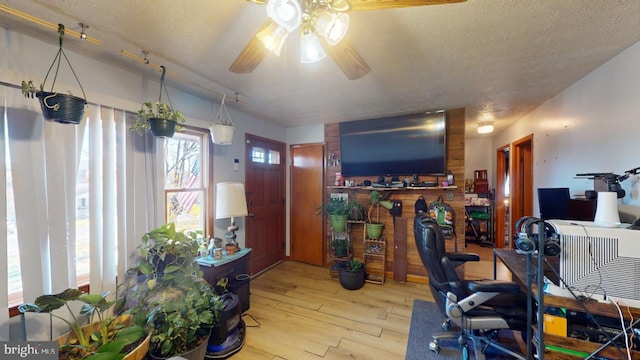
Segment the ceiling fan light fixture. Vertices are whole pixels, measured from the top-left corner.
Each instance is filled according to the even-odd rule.
[[[322,9],[316,10],[315,28],[318,33],[326,39],[329,45],[334,46],[338,44],[343,39],[347,32],[349,27],[349,16],[345,13],[332,13]]]
[[[330,6],[333,11],[340,12],[345,12],[350,10],[351,6],[347,0],[333,0],[330,5]]]
[[[263,43],[266,48],[272,52],[277,56],[280,56],[281,51],[284,44],[289,34],[289,33],[286,29],[275,22],[272,22],[271,24],[261,31],[256,34],[256,37]]]
[[[290,32],[299,27],[302,21],[302,9],[298,0],[270,0],[267,4],[267,16],[275,21],[276,23]]]
[[[314,63],[324,59],[327,55],[323,48],[317,35],[313,32],[306,32],[301,35],[301,63],[305,64]]]
[[[490,133],[494,131],[494,125],[493,121],[481,121],[478,126],[477,128],[477,132],[480,134],[485,134]]]

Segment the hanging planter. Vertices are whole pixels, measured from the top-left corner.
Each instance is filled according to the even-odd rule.
[[[213,144],[224,145],[231,145],[232,143],[234,131],[234,127],[232,119],[227,109],[226,110],[225,99],[226,95],[223,95],[223,98],[221,102],[221,106],[215,118],[213,124],[209,128]]]
[[[178,123],[185,123],[184,115],[179,111],[173,109],[164,80],[166,72],[166,68],[161,65],[162,71],[160,85],[160,92],[158,101],[154,103],[150,102],[143,103],[141,108],[137,114],[137,121],[129,128],[141,134],[149,128],[154,136],[164,138],[170,138],[174,136],[175,131],[179,131],[183,128]],[[163,87],[169,103],[162,103],[162,93]]]
[[[86,96],[77,76],[62,48],[64,32],[64,25],[59,24],[59,49],[47,73],[39,91],[34,88],[32,80],[28,82],[22,81],[22,91],[25,96],[30,97],[36,97],[39,99],[44,118],[47,120],[65,124],[79,124],[82,120],[84,116],[85,106],[87,103]],[[78,83],[83,94],[83,98],[78,97],[70,94],[65,94],[54,92],[54,88],[60,65],[63,56],[75,78]],[[56,64],[56,69],[50,91],[43,91],[50,72]]]

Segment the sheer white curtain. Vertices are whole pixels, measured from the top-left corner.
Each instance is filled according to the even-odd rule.
[[[2,115],[7,121],[0,126],[0,195],[3,205],[0,214],[7,215],[7,186],[4,148],[8,145],[12,170],[17,233],[20,253],[20,269],[24,302],[31,302],[39,295],[59,292],[70,287],[77,287],[76,275],[76,200],[77,182],[81,152],[88,151],[89,161],[88,180],[89,217],[90,289],[93,294],[108,291],[115,295],[117,277],[123,277],[143,234],[163,222],[162,186],[163,170],[161,160],[157,157],[158,141],[149,135],[138,135],[128,130],[128,125],[133,119],[133,114],[100,105],[88,105],[81,125],[64,125],[43,120],[37,100],[23,98],[18,89],[1,87],[4,105]],[[49,339],[48,324],[43,324],[42,317],[28,316],[26,322],[28,339]],[[19,338],[9,326],[7,311],[0,311],[0,340]],[[0,263],[7,263],[7,233],[6,222],[0,225]],[[6,266],[0,266],[0,294],[8,294],[7,276],[9,271]],[[0,309],[7,309],[8,303],[5,296],[0,296]]]

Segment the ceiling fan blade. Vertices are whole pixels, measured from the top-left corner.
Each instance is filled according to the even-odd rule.
[[[384,9],[405,7],[420,6],[431,5],[448,4],[464,2],[468,0],[349,0],[349,4],[351,5],[351,11],[380,10]]]
[[[251,73],[256,68],[269,52],[262,42],[254,35],[232,64],[229,69],[232,72],[239,74]],[[258,33],[270,25],[273,20],[268,20],[258,31]]]
[[[344,38],[341,42],[334,46],[330,46],[323,38],[321,41],[324,49],[326,52],[343,72],[348,79],[355,80],[363,77],[371,71],[370,67],[352,46]]]

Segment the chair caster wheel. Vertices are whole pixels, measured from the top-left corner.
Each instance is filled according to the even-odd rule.
[[[441,328],[444,331],[449,331],[451,328],[451,324],[449,320],[447,320],[442,323]]]
[[[434,340],[429,343],[429,348],[432,352],[437,353],[438,353],[442,350],[441,349],[439,345],[437,340]]]
[[[462,348],[462,359],[465,360],[469,360],[470,358],[470,353],[469,355],[470,349],[469,351],[469,346],[465,344]]]

